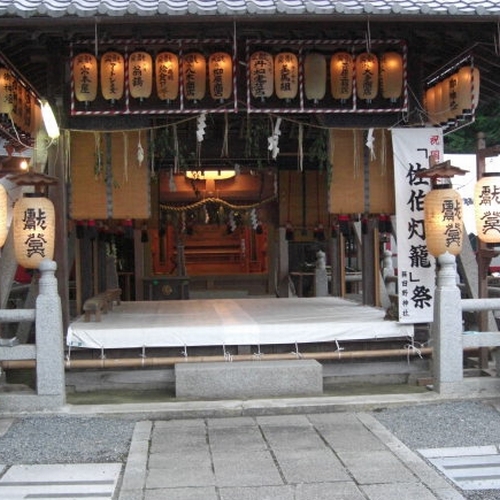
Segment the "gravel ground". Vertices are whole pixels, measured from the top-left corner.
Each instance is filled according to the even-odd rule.
[[[410,406],[397,408],[390,408],[379,411],[373,412],[373,416],[396,436],[401,441],[414,451],[425,448],[456,447],[482,446],[489,445],[500,446],[500,414],[490,403],[464,401]],[[475,491],[461,491],[462,495],[469,500],[500,500],[500,490],[477,490]]]
[[[63,416],[39,416],[18,419],[11,426],[7,433],[0,438],[0,463],[9,464],[78,463],[86,463],[125,462],[127,457],[135,422],[127,419],[67,417]]]

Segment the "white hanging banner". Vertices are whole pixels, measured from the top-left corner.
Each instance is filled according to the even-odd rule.
[[[396,204],[396,223],[398,266],[398,293],[399,321],[403,323],[425,323],[433,321],[433,307],[435,287],[435,259],[428,253],[424,229],[424,199],[431,186],[430,178],[418,178],[417,173],[430,167],[430,157],[435,157],[435,163],[443,162],[443,137],[441,128],[392,129],[392,142],[393,146]]]

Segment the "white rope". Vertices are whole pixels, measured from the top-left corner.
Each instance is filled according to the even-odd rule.
[[[340,360],[341,356],[341,352],[345,350],[345,348],[340,346],[338,342],[338,340],[333,341],[335,342],[337,349],[338,357]]]
[[[181,352],[184,357],[186,362],[187,362],[188,354],[187,345],[185,345],[184,348],[183,352],[182,350]]]

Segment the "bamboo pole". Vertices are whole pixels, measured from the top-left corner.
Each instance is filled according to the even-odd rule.
[[[388,349],[376,350],[319,352],[260,354],[262,355],[248,354],[236,354],[229,357],[221,355],[160,357],[117,358],[85,359],[65,360],[65,370],[78,369],[102,369],[127,368],[167,367],[180,363],[209,362],[240,361],[292,360],[301,359],[309,359],[339,361],[361,359],[369,359],[389,357],[403,357],[428,356],[432,355],[432,348],[427,347],[418,349]],[[7,360],[0,362],[0,367],[4,370],[35,368],[35,360]],[[476,348],[466,350],[478,350]]]

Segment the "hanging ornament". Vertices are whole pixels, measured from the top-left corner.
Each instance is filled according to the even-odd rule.
[[[138,167],[142,167],[143,162],[145,157],[145,154],[144,149],[141,142],[141,130],[139,130],[138,132],[138,136],[137,155]]]
[[[374,147],[374,139],[375,141],[374,134],[374,129],[370,128],[367,135],[366,143],[365,143],[370,152],[370,158],[373,162],[376,158]]]
[[[198,144],[199,143],[203,142],[206,126],[206,113],[204,112],[197,117],[197,128],[196,135]]]
[[[282,118],[278,117],[275,124],[272,135],[268,139],[268,150],[271,151],[272,159],[276,159],[279,152],[279,146],[278,148],[279,139],[280,133],[281,135],[280,129]]]

